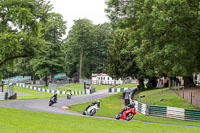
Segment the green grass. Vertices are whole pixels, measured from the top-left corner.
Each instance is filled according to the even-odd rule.
[[[83,91],[84,89],[84,85],[82,84],[67,84],[69,85],[62,86],[58,88],[58,90],[65,91],[69,90],[67,89],[69,88],[73,91]],[[93,85],[93,87],[94,87],[96,91],[109,88],[113,86],[107,85]],[[40,86],[42,87],[38,87],[41,88],[48,89],[48,86]]]
[[[166,106],[182,108],[189,109],[200,109],[200,108],[196,107],[188,102],[184,99],[178,96],[173,90],[169,90],[168,88],[163,88],[165,89],[157,89],[145,91],[138,94],[139,95],[145,95],[145,97],[141,98],[137,98],[137,101],[151,105],[155,105]],[[162,99],[164,100],[161,100]]]
[[[137,87],[138,84],[122,84],[114,87],[115,88],[124,88],[133,87]]]
[[[119,97],[123,94],[120,93],[119,94],[113,95],[109,97],[101,99],[101,106],[99,112],[96,113],[96,115],[110,117],[115,118],[116,114],[121,111],[123,100]],[[145,116],[141,114],[137,113],[134,117],[133,119],[135,120],[139,120],[143,121],[159,123],[164,123],[180,125],[200,126],[199,122],[185,121],[172,119],[156,117],[149,116]],[[87,103],[75,105],[70,106],[69,109],[77,112],[81,112],[92,102],[88,102],[90,103]]]
[[[122,100],[120,98],[120,94],[122,93],[115,95],[107,97],[108,98],[104,98],[100,100],[101,104],[100,107],[100,111],[96,113],[96,115],[103,116],[111,117],[115,117],[118,112],[120,111],[123,106],[122,105]],[[79,112],[81,112],[91,103],[93,102],[89,102],[87,103],[75,105],[70,106],[69,109],[72,110]]]
[[[95,89],[95,91],[106,89],[107,89],[113,86],[107,85],[93,85],[93,86]]]
[[[156,133],[192,133],[199,133],[200,129],[182,127],[174,126],[160,125],[144,123],[129,122],[123,121],[118,121],[98,119],[93,118],[76,116],[60,114],[49,113],[36,111],[23,110],[19,109],[1,108],[0,109],[0,131],[3,133],[103,133],[140,133],[145,133],[149,132]]]
[[[16,92],[19,92],[32,95],[33,96],[18,96],[17,99],[21,100],[24,99],[22,100],[27,99],[37,99],[46,98],[50,98],[53,94],[54,93],[49,93],[38,91],[25,88],[17,86],[15,86],[14,89]],[[58,97],[63,97],[67,95],[65,95],[59,94]]]

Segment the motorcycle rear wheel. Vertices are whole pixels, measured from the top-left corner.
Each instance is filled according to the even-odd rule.
[[[49,106],[50,106],[54,103],[52,101],[49,101]]]
[[[132,113],[128,113],[126,116],[126,120],[129,121],[133,118],[134,114]]]
[[[90,111],[90,116],[92,116],[96,113],[96,109],[95,108]]]

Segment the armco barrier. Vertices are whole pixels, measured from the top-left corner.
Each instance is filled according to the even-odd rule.
[[[184,116],[185,120],[189,120],[200,121],[200,111],[196,110],[185,109],[185,115]]]
[[[16,83],[16,85],[22,87],[30,89],[39,91],[44,92],[51,93],[66,94],[68,93],[66,91],[52,90],[40,88],[27,85],[26,85],[22,83]],[[87,89],[83,91],[71,91],[72,94],[76,95],[87,94],[91,94],[89,89]]]
[[[180,108],[164,106],[150,105],[144,104],[140,102],[136,101],[134,101],[135,103],[135,107],[136,111],[141,113],[145,115],[155,116],[160,117],[171,118],[181,120],[196,121],[200,121],[200,110],[193,110]]]
[[[157,116],[166,117],[167,111],[167,107],[163,106],[159,106],[149,105],[149,115],[153,116]]]
[[[123,92],[129,88],[110,88],[109,87],[108,92],[112,93],[113,92]],[[130,87],[133,88],[137,88],[135,87]]]
[[[145,115],[148,115],[148,106],[147,105],[137,101],[133,101],[135,102],[135,107],[136,111],[141,113]]]

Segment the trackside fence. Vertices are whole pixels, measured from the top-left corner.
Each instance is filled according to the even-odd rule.
[[[54,90],[50,89],[52,90],[48,89],[40,88],[32,86],[26,85],[22,83],[16,83],[16,85],[21,87],[30,89],[43,92],[51,93],[66,94],[68,93],[66,91]],[[71,91],[72,94],[77,95],[90,94],[96,91],[91,91],[88,89],[83,90],[85,91]]]
[[[135,102],[135,107],[136,111],[141,113],[145,115],[147,115],[161,117],[176,119],[181,120],[196,121],[200,121],[200,110],[193,110],[180,108],[164,106],[150,105],[145,104],[137,101],[133,101]]]
[[[117,92],[125,92],[123,91],[130,89],[128,88],[110,88],[109,87],[108,92],[112,93]],[[132,87],[130,88],[136,89],[138,87]]]

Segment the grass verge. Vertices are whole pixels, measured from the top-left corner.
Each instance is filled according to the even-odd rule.
[[[115,88],[124,88],[133,87],[137,87],[138,84],[122,84],[114,87]]]
[[[3,133],[95,133],[103,133],[101,132],[108,133],[134,133],[142,133],[146,132],[159,133],[169,133],[174,132],[181,133],[199,133],[200,129],[172,126],[162,125],[158,125],[145,123],[141,123],[121,121],[106,120],[84,117],[68,115],[61,114],[57,114],[35,111],[16,109],[4,108],[0,108],[0,131]]]
[[[116,114],[120,111],[123,106],[122,105],[122,99],[119,97],[123,94],[119,93],[118,94],[105,98],[101,99],[101,106],[99,112],[96,113],[96,115],[110,117],[115,118]],[[155,117],[149,116],[145,116],[141,114],[137,113],[134,117],[133,119],[135,120],[139,120],[148,122],[163,123],[172,124],[181,125],[196,126],[200,126],[199,122],[184,121],[180,120],[171,119],[165,118]],[[91,102],[87,103],[81,104],[70,106],[69,109],[78,112],[82,112]]]
[[[160,89],[148,90],[140,93],[137,95],[145,95],[145,97],[141,98],[137,98],[137,101],[151,105],[155,105],[166,106],[182,108],[189,109],[200,109],[200,108],[194,106],[184,99],[178,96],[174,91],[167,88],[162,88],[164,89]]]
[[[58,88],[58,90],[65,91],[69,90],[67,89],[69,88],[73,91],[83,91],[84,89],[84,85],[82,84],[67,84],[69,85],[62,86]],[[107,85],[93,85],[93,87],[94,87],[96,91],[109,88],[113,86]],[[48,89],[48,86],[40,86],[42,87],[38,87],[41,88]]]
[[[38,91],[25,88],[17,86],[15,86],[14,89],[16,92],[19,92],[32,95],[33,96],[19,96],[16,98],[20,100],[31,99],[37,99],[46,98],[50,98],[53,94],[54,93],[50,93]],[[65,97],[66,95],[59,94],[58,97]]]

